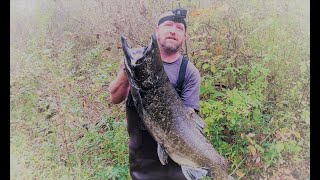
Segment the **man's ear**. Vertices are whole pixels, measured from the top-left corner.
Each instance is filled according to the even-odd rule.
[[[186,33],[185,31],[184,36],[183,43],[186,39]]]
[[[154,30],[156,37],[158,37],[159,26],[156,26]]]

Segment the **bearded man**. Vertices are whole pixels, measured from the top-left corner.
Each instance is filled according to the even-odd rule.
[[[120,69],[117,77],[110,85],[108,89],[110,94],[110,99],[112,103],[117,104],[122,102],[127,98],[126,106],[127,128],[129,136],[129,156],[130,174],[133,180],[186,180],[179,165],[169,158],[167,165],[162,165],[157,154],[157,143],[152,137],[145,127],[142,120],[139,116],[134,104],[130,91],[129,83],[126,75],[124,63],[121,63]],[[189,107],[191,111],[199,112],[200,108],[199,102],[200,88],[200,74],[196,67],[181,54],[180,50],[186,38],[186,23],[184,19],[186,15],[186,10],[182,9],[176,9],[174,10],[165,12],[159,17],[158,25],[155,29],[155,33],[159,47],[162,60],[165,71],[169,78],[172,85],[177,91],[185,106]],[[138,55],[143,53],[144,47],[133,50],[132,55]]]

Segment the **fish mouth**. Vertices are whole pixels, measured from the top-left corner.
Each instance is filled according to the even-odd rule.
[[[138,66],[139,66],[143,65],[146,61],[146,58],[149,54],[153,48],[155,41],[155,37],[153,34],[151,37],[151,40],[148,46],[146,47],[145,48],[142,54],[134,55],[133,56],[132,50],[129,46],[127,42],[126,37],[122,36],[121,38],[122,46],[124,53],[126,59],[125,64],[128,69],[132,69]]]
[[[130,72],[131,68],[132,70],[131,59],[133,59],[131,49],[128,44],[126,39],[123,35],[121,38],[122,46],[125,57],[125,65],[126,67]]]

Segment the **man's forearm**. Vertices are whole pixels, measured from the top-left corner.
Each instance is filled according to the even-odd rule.
[[[127,73],[123,70],[121,70],[121,71],[115,81],[114,81],[110,84],[108,89],[110,94],[110,101],[115,104],[121,103],[124,99],[125,100],[128,94],[130,88],[129,83],[126,74]]]

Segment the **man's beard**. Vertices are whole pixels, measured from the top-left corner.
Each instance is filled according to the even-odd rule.
[[[165,52],[169,55],[177,53],[180,49],[182,45],[183,44],[178,45],[174,45],[168,46],[165,44],[160,45],[162,46]]]

